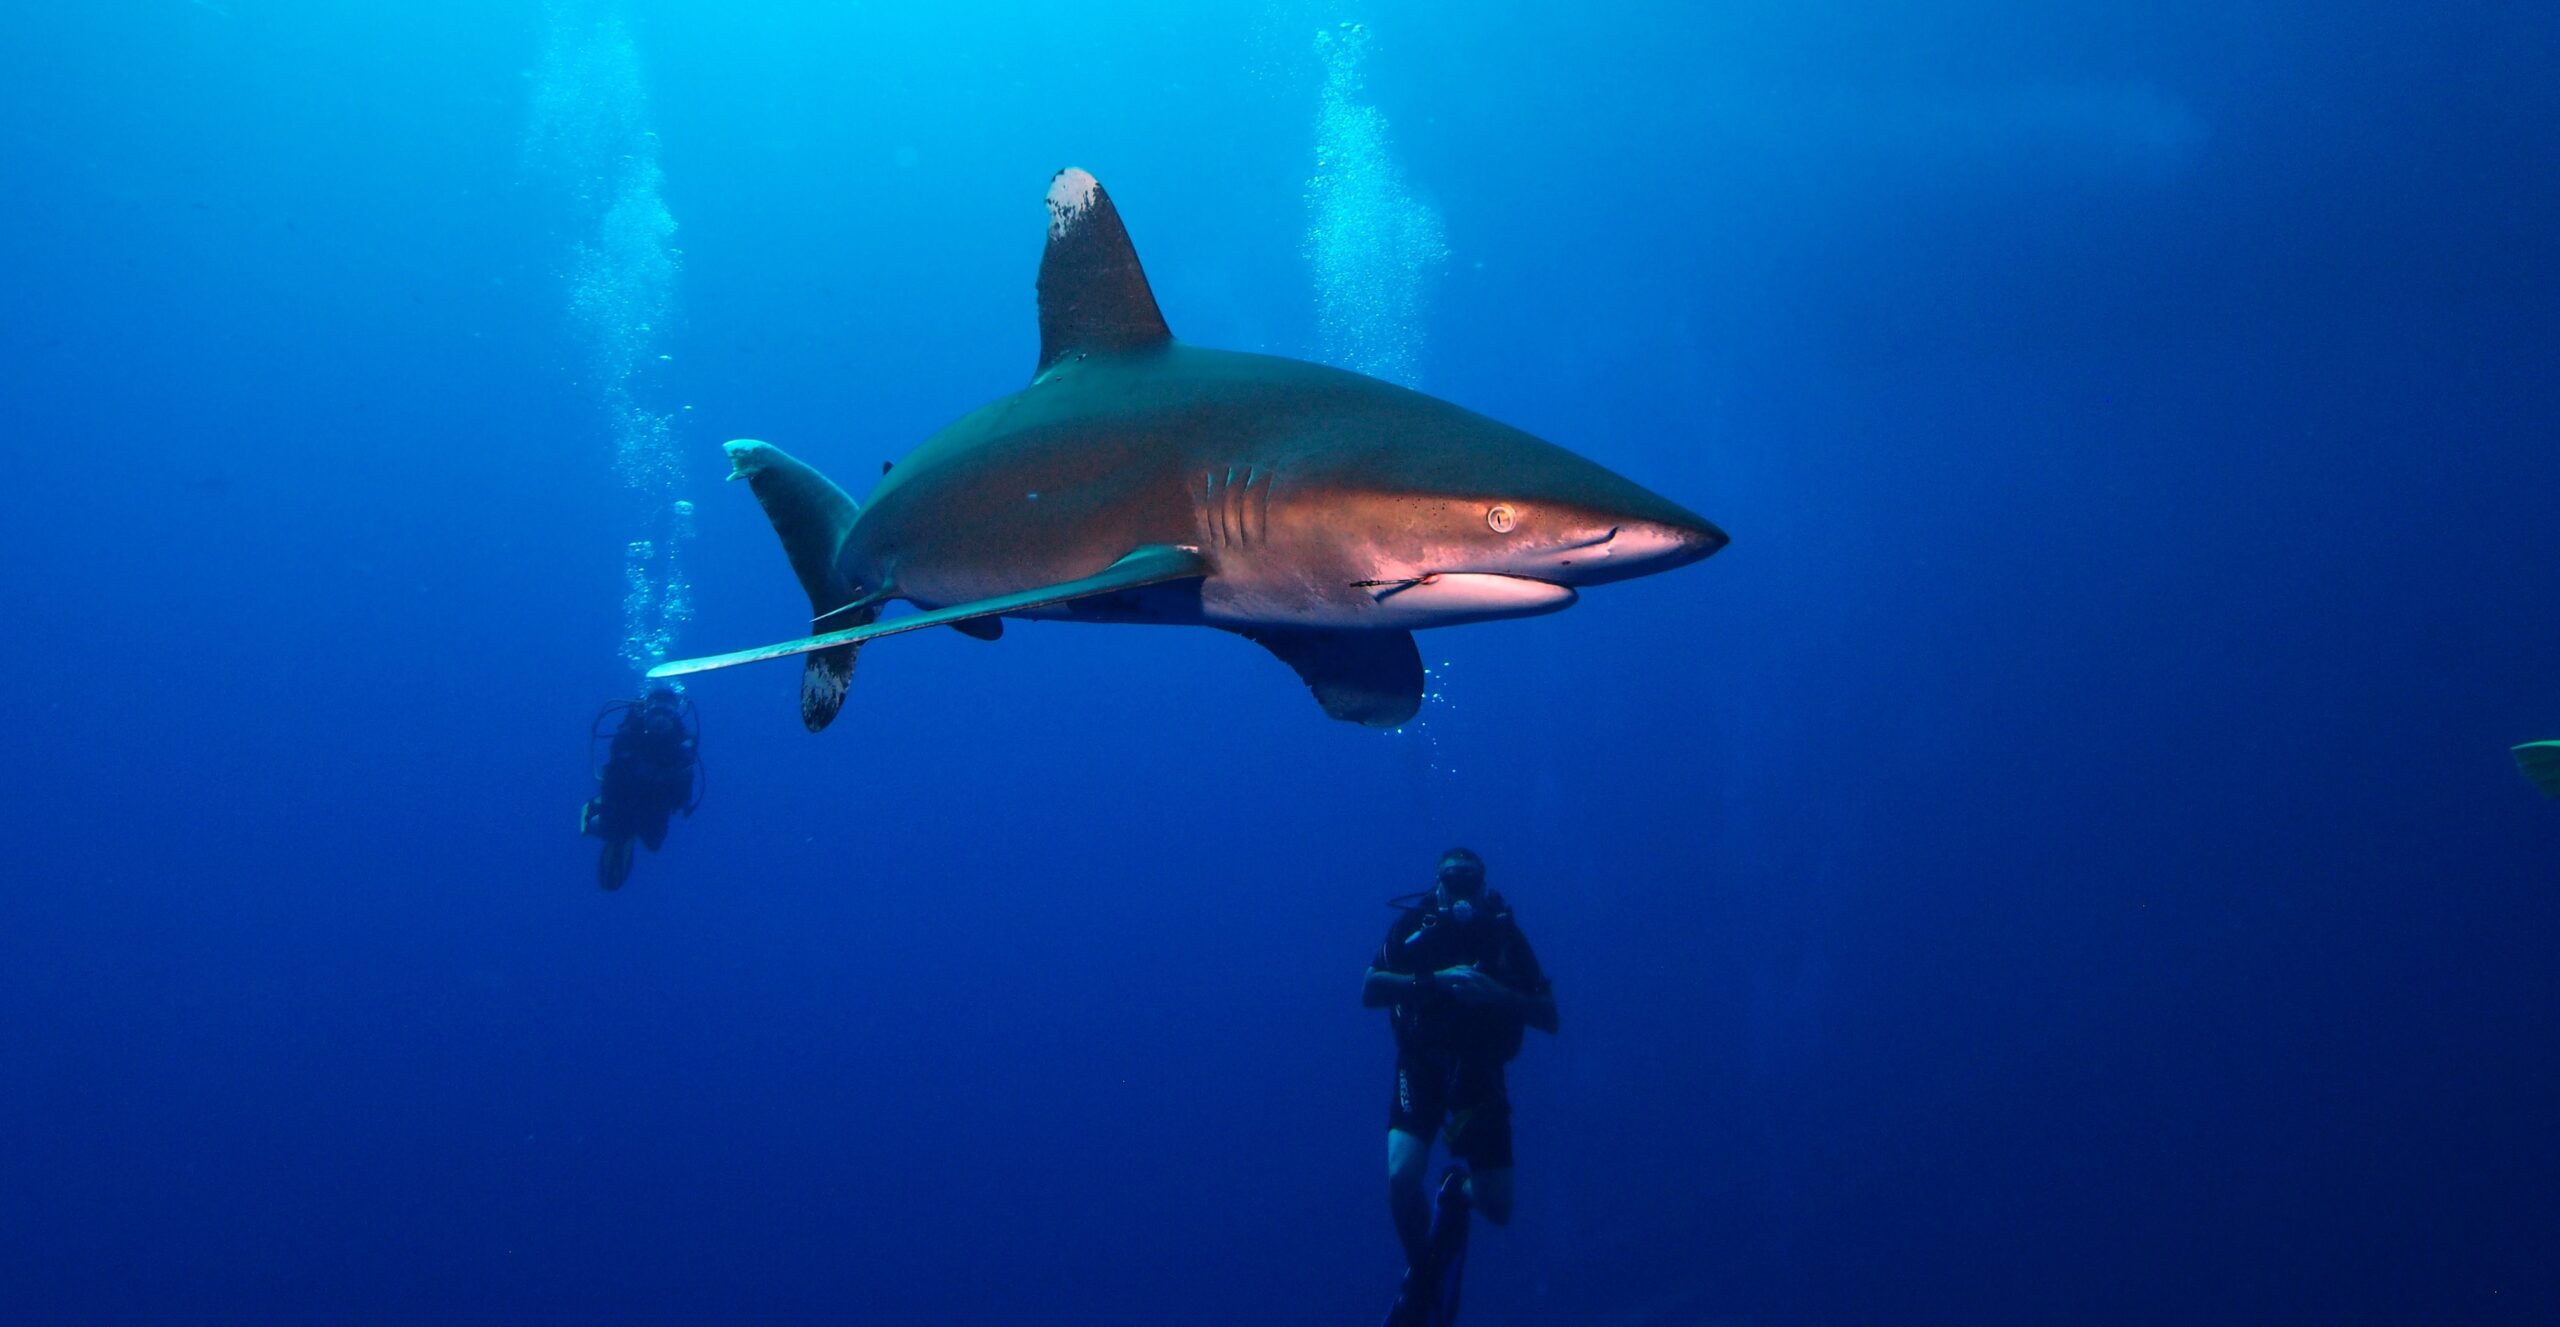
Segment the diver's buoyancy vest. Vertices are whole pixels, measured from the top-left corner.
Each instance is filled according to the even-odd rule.
[[[1519,934],[1512,912],[1497,891],[1487,890],[1471,920],[1460,924],[1431,900],[1407,911],[1399,920],[1390,944],[1390,970],[1411,974],[1473,964],[1508,986],[1523,980],[1502,961]],[[1439,1054],[1493,1055],[1506,1062],[1518,1053],[1526,1031],[1522,1019],[1506,1011],[1460,1004],[1452,997],[1435,992],[1421,999],[1402,1001],[1391,1007],[1391,1026],[1400,1048]]]

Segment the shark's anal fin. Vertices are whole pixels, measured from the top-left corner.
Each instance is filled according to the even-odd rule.
[[[2521,773],[2545,793],[2560,799],[2560,741],[2537,741],[2516,746],[2512,750]]]
[[[1027,612],[1073,600],[1205,576],[1211,567],[1196,549],[1170,545],[1146,545],[1132,551],[1095,574],[1060,583],[875,622],[754,649],[660,664],[648,673],[653,678],[680,676],[755,662],[858,645],[885,636],[1006,614]]]
[[[1425,680],[1418,650],[1410,632],[1394,631],[1252,627],[1238,632],[1272,652],[1296,671],[1330,717],[1374,727],[1394,727],[1409,721],[1419,711]]]
[[[1000,639],[1003,631],[1002,619],[994,617],[963,619],[949,624],[957,631],[974,639],[992,642]]]
[[[1082,169],[1068,168],[1054,177],[1046,199],[1050,217],[1048,239],[1037,280],[1041,349],[1035,376],[1076,352],[1101,353],[1165,345],[1172,339],[1117,210],[1097,180]]]

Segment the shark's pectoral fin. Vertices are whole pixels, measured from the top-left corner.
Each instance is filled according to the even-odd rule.
[[[2513,752],[2521,772],[2547,795],[2560,798],[2560,741],[2538,741],[2515,746]]]
[[[1049,236],[1037,281],[1041,347],[1038,374],[1076,353],[1107,353],[1169,344],[1171,337],[1116,208],[1093,175],[1071,167],[1054,176],[1046,201],[1050,216]]]
[[[760,661],[855,646],[883,636],[1037,610],[1073,600],[1205,576],[1211,567],[1197,550],[1173,545],[1146,545],[1132,551],[1095,574],[1073,580],[860,625],[759,648],[660,664],[648,672],[651,678],[685,675]],[[816,677],[814,668],[804,672],[804,683]],[[804,688],[804,720],[808,714],[809,695]]]
[[[1418,711],[1423,694],[1424,674],[1418,650],[1410,632],[1394,631],[1252,627],[1238,632],[1266,648],[1295,670],[1331,718],[1377,727],[1394,727],[1409,721]]]

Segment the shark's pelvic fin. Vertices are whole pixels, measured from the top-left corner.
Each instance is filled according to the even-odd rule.
[[[1296,671],[1330,717],[1375,727],[1396,727],[1408,721],[1419,711],[1425,680],[1418,650],[1410,632],[1253,627],[1238,632],[1272,652]]]
[[[1047,243],[1037,281],[1041,345],[1037,376],[1076,352],[1099,353],[1161,346],[1172,340],[1126,231],[1111,200],[1092,174],[1070,167],[1053,178],[1046,200],[1050,218]]]
[[[650,670],[650,678],[678,676],[778,658],[859,645],[879,637],[1006,614],[1027,612],[1082,598],[1205,576],[1211,567],[1195,549],[1169,545],[1149,545],[1138,548],[1093,575],[1051,585],[861,625],[783,643],[721,655],[666,662]]]
[[[2560,799],[2560,741],[2537,741],[2516,746],[2512,749],[2520,771],[2546,794]]]

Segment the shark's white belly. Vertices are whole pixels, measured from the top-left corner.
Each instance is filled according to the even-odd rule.
[[[1442,573],[1317,585],[1301,578],[1210,577],[1203,585],[1201,601],[1204,620],[1222,626],[1279,625],[1338,629],[1411,630],[1549,613],[1570,606],[1578,596],[1570,587],[1520,577],[1477,573]]]

